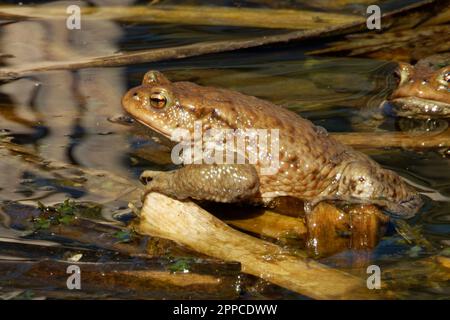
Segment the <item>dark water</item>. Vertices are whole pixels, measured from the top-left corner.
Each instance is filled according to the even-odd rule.
[[[171,80],[188,80],[199,84],[228,88],[265,99],[289,108],[332,132],[375,131],[379,130],[398,131],[398,119],[390,118],[374,121],[378,105],[389,93],[394,84],[392,76],[393,63],[368,59],[337,57],[321,58],[308,56],[306,52],[323,46],[322,41],[309,41],[300,44],[271,46],[168,62],[152,63],[126,67],[86,69],[75,71],[56,71],[37,74],[0,85],[0,135],[28,148],[45,159],[57,160],[86,168],[106,170],[129,179],[136,179],[143,168],[170,169],[171,164],[158,161],[144,160],[135,154],[144,145],[154,154],[158,152],[158,144],[144,141],[127,127],[107,120],[122,111],[120,101],[127,89],[138,84],[148,69],[163,70]],[[7,66],[19,66],[30,62],[61,60],[142,49],[158,48],[210,40],[224,40],[282,32],[253,28],[188,26],[180,24],[146,24],[105,21],[88,21],[81,31],[71,32],[61,26],[61,20],[19,22],[2,26],[0,33],[0,52],[15,56],[3,60]],[[396,171],[416,184],[427,189],[427,193],[440,201],[429,199],[419,215],[410,222],[412,226],[421,227],[420,235],[432,244],[432,250],[413,243],[405,244],[401,237],[391,230],[374,251],[371,260],[375,264],[385,265],[410,261],[439,252],[449,255],[450,239],[450,163],[438,150],[417,151],[392,149],[365,150],[384,166]],[[62,201],[68,197],[80,200],[97,200],[96,196],[65,188],[53,189],[49,181],[42,179],[30,186],[23,182],[31,176],[20,164],[22,159],[2,156],[0,160],[0,201],[36,199],[48,204]],[[448,298],[449,292],[425,282],[408,288],[406,297]],[[23,235],[3,221],[0,231],[0,239],[18,239]],[[353,253],[346,252],[325,261],[331,264],[340,264]],[[113,223],[115,210],[103,210],[103,220]],[[242,3],[251,6],[265,6],[248,1]],[[348,6],[347,11],[358,11],[358,6]],[[303,3],[297,7],[309,7]],[[231,4],[229,0],[220,4]]]

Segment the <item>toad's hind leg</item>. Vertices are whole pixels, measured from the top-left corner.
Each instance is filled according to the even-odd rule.
[[[158,192],[177,199],[183,199],[190,198],[198,200],[203,200],[228,203],[239,202],[259,202],[259,178],[253,165],[245,164],[232,164],[228,165],[222,164],[191,164],[176,170],[166,172],[156,171],[144,171],[140,178],[143,183],[146,184],[145,193],[154,192]]]

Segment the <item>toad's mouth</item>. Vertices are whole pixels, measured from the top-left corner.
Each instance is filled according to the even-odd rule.
[[[167,130],[162,129],[152,125],[147,122],[141,121],[143,120],[137,119],[135,118],[136,122],[137,121],[144,126],[162,135],[167,138],[171,139],[172,134]]]
[[[386,102],[383,108],[389,112],[402,117],[416,118],[420,119],[439,118],[450,118],[450,103],[434,100],[421,98],[413,96],[408,97],[404,97],[396,98]]]
[[[189,143],[192,147],[198,140],[193,139],[193,136],[189,135],[190,136],[180,137],[174,134],[174,130],[170,128],[166,130],[162,128],[155,126],[149,121],[145,121],[138,119],[135,120],[139,122],[139,123],[153,131],[160,134],[166,138],[173,142],[177,142],[184,141],[184,143]]]

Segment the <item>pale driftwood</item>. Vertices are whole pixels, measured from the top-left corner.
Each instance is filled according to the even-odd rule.
[[[376,298],[377,294],[367,289],[365,281],[349,274],[333,269],[307,258],[287,254],[281,247],[265,241],[257,239],[233,229],[192,202],[181,202],[157,193],[149,193],[146,198],[141,213],[140,232],[169,239],[188,246],[197,251],[210,256],[230,261],[239,261],[242,265],[242,271],[262,278],[268,281],[296,292],[317,299],[361,299]]]
[[[203,7],[183,5],[171,6],[112,6],[84,7],[80,9],[83,20],[110,20],[159,23],[170,23],[194,25],[251,27],[285,29],[312,29],[357,21],[364,22],[364,17],[352,15],[301,10],[277,9],[265,9],[201,6]],[[0,16],[34,19],[66,19],[68,15],[66,12],[67,6],[0,6]]]
[[[389,147],[412,148],[422,149],[431,148],[445,148],[450,147],[450,128],[445,131],[438,134],[429,133],[415,134],[400,132],[362,132],[340,133],[333,133],[332,137],[341,142],[355,147],[382,148]]]

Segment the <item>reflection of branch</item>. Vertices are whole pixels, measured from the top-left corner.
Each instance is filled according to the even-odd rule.
[[[81,15],[84,20],[111,20],[137,22],[164,23],[170,23],[190,25],[229,26],[289,29],[311,29],[340,24],[345,24],[357,21],[364,21],[363,17],[343,14],[298,10],[276,9],[262,9],[244,8],[199,6],[106,6],[81,8]],[[43,7],[35,6],[2,6],[0,10],[0,16],[39,19],[67,19],[66,6],[47,6]]]
[[[379,297],[367,289],[364,281],[352,275],[333,269],[307,258],[287,254],[281,247],[265,241],[257,239],[233,229],[198,206],[191,202],[181,202],[157,193],[151,193],[147,195],[141,214],[140,232],[146,234],[167,238],[188,246],[201,253],[228,261],[240,261],[243,271],[299,293],[317,299],[365,299]]]
[[[332,137],[341,142],[355,147],[367,147],[378,148],[391,147],[414,148],[422,149],[429,148],[446,148],[450,147],[450,129],[438,134],[426,133],[420,135],[415,135],[402,132],[384,132],[380,133],[376,132],[362,132],[340,133],[333,133]]]

